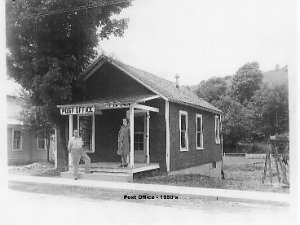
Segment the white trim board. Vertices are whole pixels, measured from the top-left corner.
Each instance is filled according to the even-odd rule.
[[[188,127],[188,115],[187,111],[185,111],[179,110],[179,131],[180,135],[179,144],[180,150],[181,152],[188,151],[189,151],[189,142]],[[181,145],[181,115],[185,115],[186,117],[186,148],[182,148]]]
[[[22,130],[20,129],[14,129],[13,127],[12,132],[12,144],[11,142],[12,146],[12,151],[14,152],[18,152],[23,151],[23,143]],[[14,149],[14,131],[20,131],[20,149]]]
[[[166,132],[166,164],[167,172],[170,172],[170,118],[169,105],[169,101],[166,100],[165,103],[165,116]]]

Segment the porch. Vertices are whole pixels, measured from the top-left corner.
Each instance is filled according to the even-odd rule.
[[[95,180],[108,181],[116,181],[131,182],[133,179],[134,174],[144,172],[156,170],[160,168],[159,163],[153,163],[149,164],[145,163],[136,163],[134,164],[134,168],[126,167],[119,167],[121,163],[117,162],[100,162],[96,163],[92,163],[91,166],[91,173],[89,174],[85,174],[84,171],[84,164],[79,165],[79,179]],[[61,177],[66,178],[73,178],[73,166],[70,166],[70,167],[69,171],[61,173]]]

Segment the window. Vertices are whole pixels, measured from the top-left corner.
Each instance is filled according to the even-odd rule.
[[[134,150],[137,151],[143,151],[144,149],[144,132],[145,126],[144,128],[145,116],[146,116],[145,113],[136,113],[135,117],[134,126]]]
[[[220,118],[219,116],[215,116],[215,140],[217,144],[220,144]]]
[[[37,140],[37,148],[40,150],[45,150],[46,148],[46,140],[42,135],[38,135]]]
[[[203,128],[202,115],[200,114],[196,114],[196,149],[203,149]]]
[[[180,111],[179,114],[179,120],[180,138],[180,151],[188,151],[188,116],[187,112],[183,111]]]
[[[134,135],[134,150],[137,151],[143,151],[144,149],[144,133],[142,132],[135,132]]]
[[[213,162],[212,165],[212,169],[218,168],[217,167],[217,166],[216,162]]]
[[[94,152],[95,150],[94,145],[95,123],[95,117],[94,115],[92,116],[78,116],[78,120],[77,123],[79,126],[78,131],[79,129],[79,134],[82,139],[84,146],[83,146],[87,152]]]
[[[13,135],[12,133],[13,137],[13,150],[16,151],[20,151],[22,150],[21,145],[21,131],[19,130],[13,130]]]

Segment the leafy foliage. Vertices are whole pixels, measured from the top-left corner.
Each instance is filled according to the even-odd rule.
[[[256,91],[261,87],[263,75],[259,68],[259,64],[256,62],[251,62],[253,63],[248,63],[238,69],[232,79],[231,90],[231,96],[237,100],[239,102],[245,106],[251,99],[255,92]]]
[[[255,139],[262,140],[271,135],[284,133],[289,130],[288,90],[287,85],[282,85],[271,88],[265,86],[254,94],[252,107],[254,111],[254,117],[255,129],[253,130],[253,134]]]
[[[131,5],[130,1],[75,11],[69,11],[72,9],[88,5],[100,4],[98,0],[20,0],[15,2],[11,1],[6,1],[6,13],[7,17],[6,24],[7,46],[7,56],[8,74],[12,78],[30,93],[30,98],[33,104],[37,106],[42,106],[39,113],[43,114],[61,130],[61,140],[65,139],[65,130],[66,119],[60,116],[56,105],[62,104],[66,104],[78,99],[81,95],[80,89],[76,85],[76,81],[81,72],[87,67],[97,54],[96,50],[99,40],[107,39],[112,35],[121,37],[127,27],[128,22],[127,18],[116,19],[112,16],[119,14],[122,10]],[[41,15],[58,10],[67,10],[63,13],[58,13],[54,15]],[[67,155],[66,148],[64,145],[64,154]],[[107,0],[103,2],[115,2],[112,0]],[[40,17],[35,15],[40,13]]]
[[[239,68],[231,80],[231,85],[227,83],[231,77],[221,78],[212,78],[206,81],[201,82],[197,91],[198,96],[208,101],[223,111],[223,133],[224,147],[233,149],[237,146],[238,142],[242,142],[246,143],[256,141],[263,141],[271,135],[278,133],[288,132],[289,128],[288,101],[288,88],[286,84],[269,87],[262,84],[262,73],[257,62],[248,63]]]
[[[253,127],[252,120],[252,110],[245,107],[230,97],[228,96],[224,96],[218,101],[213,102],[214,105],[223,111],[223,134],[224,142],[228,144],[236,145],[240,141],[249,141],[251,138],[250,134]]]
[[[20,93],[20,97],[22,101],[22,110],[20,113],[20,118],[19,118],[28,129],[31,133],[35,134],[36,138],[38,136],[45,139],[46,140],[47,158],[48,163],[49,161],[49,157],[50,139],[52,134],[54,134],[54,125],[48,118],[47,112],[44,108],[44,106],[35,106],[31,100],[30,95],[31,97],[30,93],[23,90],[21,94]]]
[[[199,86],[197,90],[197,95],[209,102],[217,101],[221,99],[219,98],[224,95],[225,95],[226,91],[227,91],[228,87],[227,83],[224,78],[215,77],[206,81],[202,81]]]

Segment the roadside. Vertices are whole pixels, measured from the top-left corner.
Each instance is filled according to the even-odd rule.
[[[191,224],[206,224],[210,223],[227,224],[238,224],[251,223],[255,224],[262,223],[272,224],[276,223],[285,224],[293,222],[295,219],[292,214],[281,208],[264,209],[258,208],[254,209],[253,205],[245,205],[233,202],[232,206],[226,205],[222,205],[217,202],[212,202],[212,205],[203,202],[202,208],[200,201],[197,208],[190,204],[191,208],[177,205],[176,202],[169,202],[170,206],[166,207],[162,205],[153,204],[151,200],[137,203],[130,201],[117,201],[112,199],[106,200],[81,197],[71,197],[58,194],[58,195],[24,192],[9,190],[6,197],[0,206],[1,213],[0,220],[5,223],[14,224],[155,224]],[[105,196],[105,191],[101,196]],[[231,207],[231,211],[227,210]]]
[[[249,202],[237,201],[228,199],[216,198],[198,195],[176,194],[172,194],[172,191],[168,194],[159,191],[153,192],[155,191],[127,190],[116,188],[108,188],[88,186],[72,185],[63,184],[61,185],[53,184],[21,182],[9,181],[9,189],[19,191],[30,193],[48,194],[52,196],[56,196],[73,197],[79,199],[87,199],[100,202],[105,201],[116,201],[159,206],[180,208],[187,209],[195,209],[210,212],[208,211],[227,213],[240,213],[261,211],[268,212],[288,212],[289,206],[283,203],[266,203],[247,201]],[[168,199],[162,196],[174,196]]]
[[[11,175],[28,175],[35,176],[54,177],[59,177],[59,172],[55,167],[53,164],[45,162],[37,162],[30,164],[26,165],[22,165],[8,166],[8,173]]]
[[[271,185],[269,176],[267,176],[264,185],[261,181],[263,175],[264,163],[264,159],[247,159],[243,157],[224,157],[224,166],[225,180],[210,177],[197,174],[173,175],[168,175],[156,173],[148,174],[145,176],[137,176],[133,183],[155,184],[192,187],[208,188],[233,190],[248,191],[271,192],[289,194],[289,186],[277,182],[277,180],[275,168],[272,169],[273,184]],[[9,175],[26,175],[48,177],[59,177],[59,173],[52,164],[46,163],[35,163],[25,166],[9,166]]]
[[[59,178],[48,177],[20,176],[9,176],[9,184],[14,183],[18,184],[19,183],[46,185],[55,185],[59,188],[64,188],[65,186],[87,188],[96,188],[114,190],[112,189],[127,191],[144,192],[162,195],[169,195],[192,196],[198,196],[204,198],[215,200],[228,200],[232,201],[254,203],[252,202],[260,203],[285,205],[285,206],[289,205],[290,200],[290,196],[286,194],[274,193],[268,193],[249,191],[228,190],[222,189],[203,188],[174,186],[167,185],[134,183],[124,182],[94,181],[96,180],[78,180]]]
[[[282,183],[278,183],[275,168],[272,168],[272,179],[273,183],[271,185],[269,176],[267,176],[264,184],[262,184],[262,180],[264,167],[264,159],[248,159],[244,157],[223,157],[225,179],[215,178],[197,174],[169,175],[160,175],[144,177],[135,180],[133,181],[139,183],[156,184],[160,184],[180,186],[197,187],[207,188],[226,189],[231,190],[252,191],[269,192],[284,193],[289,194],[289,186]]]

